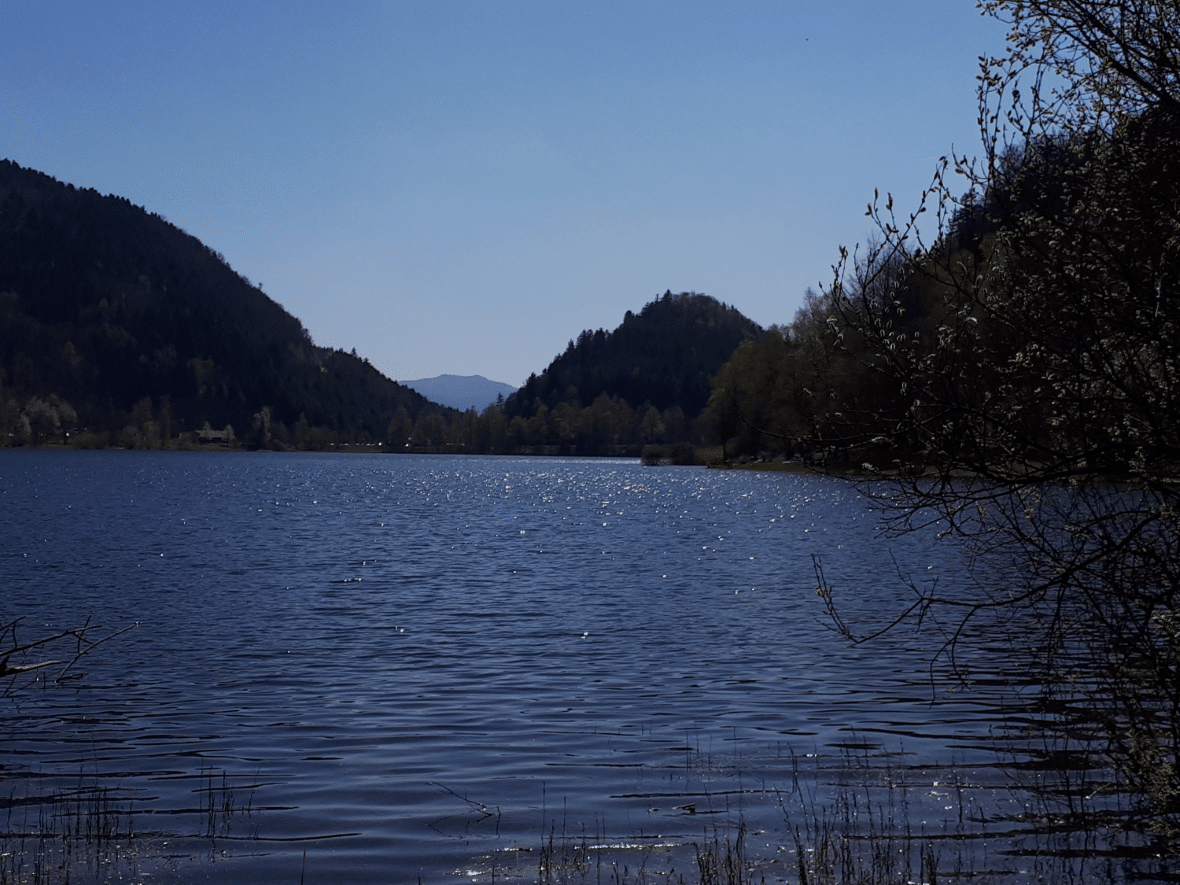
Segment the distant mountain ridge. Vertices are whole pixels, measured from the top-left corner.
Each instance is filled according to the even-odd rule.
[[[239,440],[255,432],[248,444],[309,446],[384,440],[392,417],[402,410],[411,422],[434,411],[445,417],[446,410],[384,376],[356,354],[316,346],[301,322],[229,266],[223,256],[174,225],[125,199],[70,185],[7,160],[0,160],[0,430],[5,440],[47,441],[38,426],[63,434],[63,422],[92,432],[95,445],[149,445],[176,438],[177,432],[232,425]]]
[[[399,383],[416,391],[433,402],[464,412],[471,409],[481,413],[501,397],[506,397],[515,392],[517,388],[511,385],[491,380],[481,375],[463,376],[444,374],[430,378],[400,381]]]

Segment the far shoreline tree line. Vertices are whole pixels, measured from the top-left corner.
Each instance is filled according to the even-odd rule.
[[[632,408],[625,400],[602,393],[586,408],[576,401],[560,403],[553,411],[540,402],[531,416],[509,415],[503,403],[495,403],[481,412],[434,411],[413,420],[401,406],[389,422],[384,438],[374,439],[341,434],[309,424],[304,414],[291,426],[271,418],[269,407],[258,412],[248,427],[210,425],[189,429],[177,425],[168,397],[143,397],[125,417],[122,429],[106,431],[80,426],[74,406],[54,395],[18,400],[12,397],[0,406],[0,446],[143,450],[262,449],[277,451],[322,451],[369,448],[401,453],[638,457],[645,447],[706,444],[712,430],[702,420],[691,426],[678,405],[661,411],[648,403],[641,409]]]

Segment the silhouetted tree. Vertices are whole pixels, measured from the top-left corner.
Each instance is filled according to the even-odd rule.
[[[998,570],[970,596],[920,586],[900,618],[951,623],[944,650],[952,654],[973,621],[1000,609],[1034,630],[1036,654],[1049,690],[1085,709],[1105,739],[1100,748],[1142,799],[1153,829],[1174,839],[1180,834],[1180,434],[1180,40],[1180,7],[1141,0],[988,0],[985,10],[1012,23],[1008,56],[984,60],[979,95],[983,156],[977,163],[957,156],[943,166],[916,213],[899,219],[891,198],[869,206],[881,237],[858,261],[846,253],[831,293],[849,351],[889,392],[868,423],[847,424],[844,439],[879,477],[871,490],[899,532],[937,525]],[[942,237],[924,243],[919,214],[936,209]],[[951,163],[969,185],[965,199],[952,196]],[[833,616],[853,637],[860,634],[841,619],[840,596],[827,595]],[[920,296],[926,314],[916,321],[907,300]]]

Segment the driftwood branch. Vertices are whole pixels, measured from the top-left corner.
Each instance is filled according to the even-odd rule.
[[[99,636],[104,628],[99,624],[92,624],[89,617],[82,626],[64,630],[28,641],[21,642],[17,630],[24,618],[17,618],[0,626],[0,678],[15,678],[44,668],[62,666],[54,681],[62,681],[79,660],[104,643],[133,629],[136,624]],[[25,663],[24,659],[50,653],[52,647],[57,652],[54,657]],[[68,650],[71,639],[74,647],[67,657],[56,648],[64,645]]]

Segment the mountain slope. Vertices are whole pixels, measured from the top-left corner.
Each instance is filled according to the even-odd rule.
[[[0,163],[0,424],[19,422],[12,409],[21,399],[55,397],[73,404],[79,424],[106,431],[118,430],[131,419],[134,408],[147,397],[158,414],[166,402],[173,430],[195,429],[205,422],[248,429],[265,406],[275,426],[297,424],[323,428],[343,441],[381,441],[392,413],[403,407],[411,418],[439,408],[416,393],[391,381],[355,355],[316,347],[299,321],[230,267],[221,255],[168,222],[122,198],[75,187],[6,160]]]

